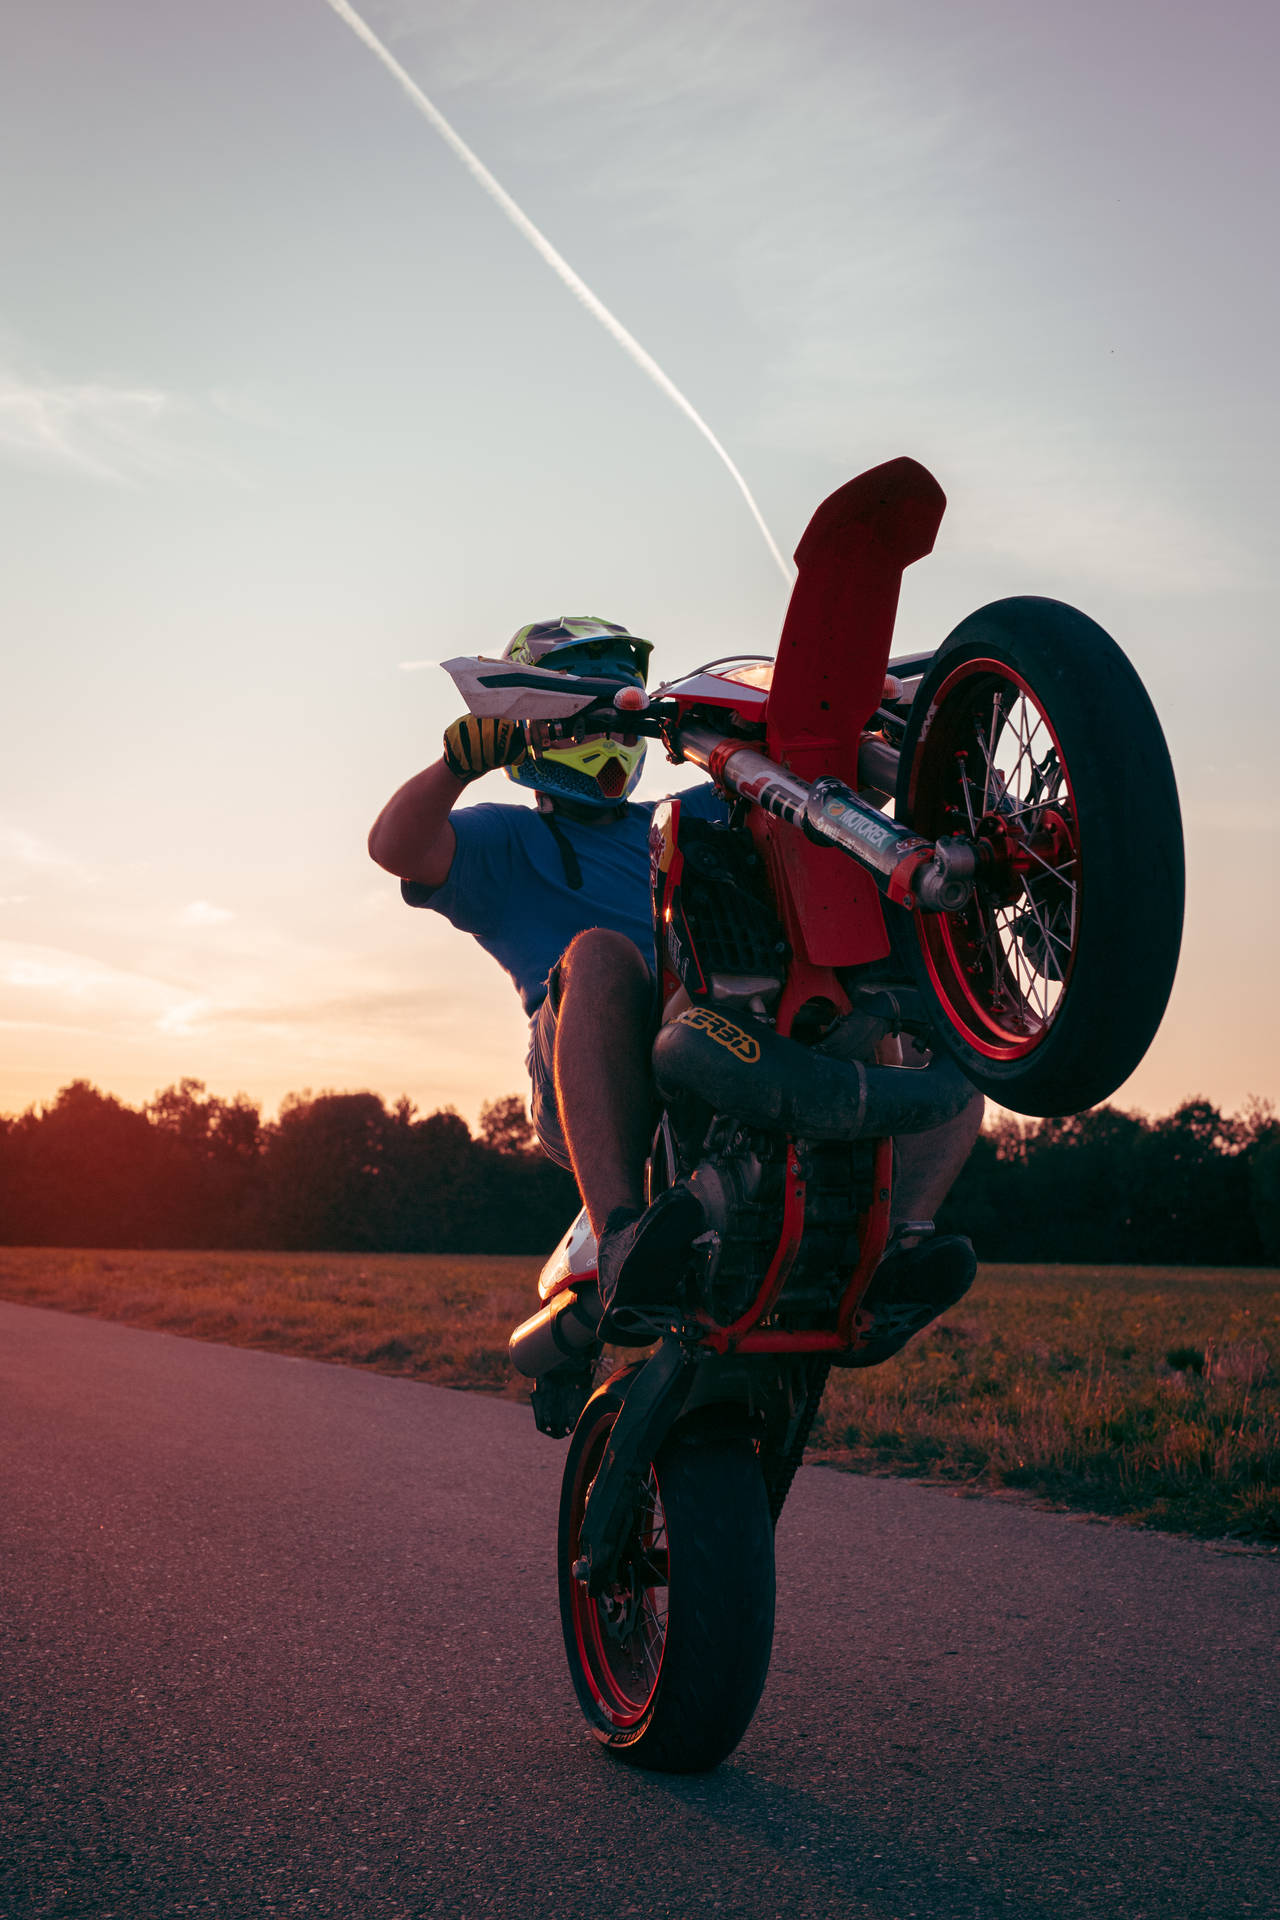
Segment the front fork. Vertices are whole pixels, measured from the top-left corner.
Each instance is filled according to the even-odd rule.
[[[930,841],[871,807],[841,781],[827,776],[809,784],[752,747],[740,745],[696,721],[678,728],[679,751],[694,764],[705,768],[717,784],[796,826],[817,844],[840,848],[871,873],[881,893],[904,908],[934,913],[956,913],[969,904],[979,865],[973,844],[958,836]]]

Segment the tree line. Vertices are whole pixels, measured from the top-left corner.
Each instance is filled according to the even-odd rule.
[[[272,1122],[247,1098],[221,1099],[186,1078],[136,1109],[80,1080],[64,1088],[52,1103],[0,1121],[0,1245],[424,1252],[543,1253],[553,1246],[579,1204],[573,1180],[538,1151],[521,1099],[513,1095],[484,1106],[476,1134],[452,1108],[421,1115],[407,1099],[389,1105],[370,1092],[290,1095]],[[1234,1116],[1196,1098],[1158,1119],[1105,1106],[1068,1118],[1024,1122],[1004,1115],[986,1129],[938,1219],[939,1230],[967,1232],[983,1259],[1131,1264],[1251,1265],[1280,1263],[1280,1123],[1269,1103],[1254,1101]]]
[[[288,1095],[271,1123],[244,1096],[222,1101],[194,1079],[185,1079],[138,1110],[80,1080],[63,1089],[52,1104],[0,1122],[0,1244],[106,1247],[524,1253],[553,1247],[578,1205],[574,1181],[538,1151],[521,1101],[513,1095],[483,1108],[477,1136],[451,1108],[420,1116],[407,1099],[390,1106],[369,1092]]]

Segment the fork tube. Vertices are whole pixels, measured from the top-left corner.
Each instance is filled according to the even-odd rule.
[[[680,725],[677,742],[685,757],[708,771],[717,783],[801,829],[818,844],[840,848],[873,874],[881,891],[907,905],[913,904],[912,880],[917,868],[934,857],[934,844],[865,803],[840,782],[825,778],[810,785],[759,752],[696,721]]]
[[[699,722],[683,723],[678,730],[678,745],[683,756],[708,771],[716,782],[778,816],[802,827],[810,785],[781,767],[755,748],[745,746]]]

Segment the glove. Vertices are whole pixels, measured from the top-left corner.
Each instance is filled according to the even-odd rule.
[[[479,717],[467,714],[450,725],[444,732],[444,758],[451,773],[461,782],[469,782],[492,770],[517,764],[526,752],[524,729],[520,724],[505,720]]]

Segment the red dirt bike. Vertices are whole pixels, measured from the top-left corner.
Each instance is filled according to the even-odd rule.
[[[667,1013],[653,1050],[661,1108],[648,1169],[650,1199],[679,1179],[699,1194],[709,1224],[676,1283],[675,1306],[637,1331],[654,1350],[594,1385],[600,1305],[590,1224],[580,1216],[541,1274],[542,1309],[511,1336],[512,1360],[531,1379],[539,1428],[570,1440],[557,1541],[560,1602],[569,1667],[586,1720],[610,1750],[644,1766],[683,1772],[715,1766],[745,1733],[765,1682],[773,1631],[773,1534],[832,1365],[857,1365],[873,1322],[861,1303],[888,1241],[895,1137],[939,1126],[979,1089],[1008,1109],[1038,1115],[1071,1113],[1108,1097],[1140,1061],[1160,1022],[1175,971],[1183,908],[1182,840],[1175,783],[1159,724],[1135,672],[1113,641],[1085,615],[1047,598],[1008,598],[972,614],[930,655],[889,658],[902,569],[931,550],[945,502],[933,477],[905,458],[861,475],[823,502],[797,548],[798,573],[775,662],[715,663],[648,696],[552,672],[481,661],[447,663],[474,710],[519,718],[560,737],[620,726],[661,737],[671,757],[704,768],[732,805],[727,825],[682,819],[678,798],[656,808],[651,837],[655,922]],[[894,1035],[913,1039],[927,1067],[884,1064]]]

